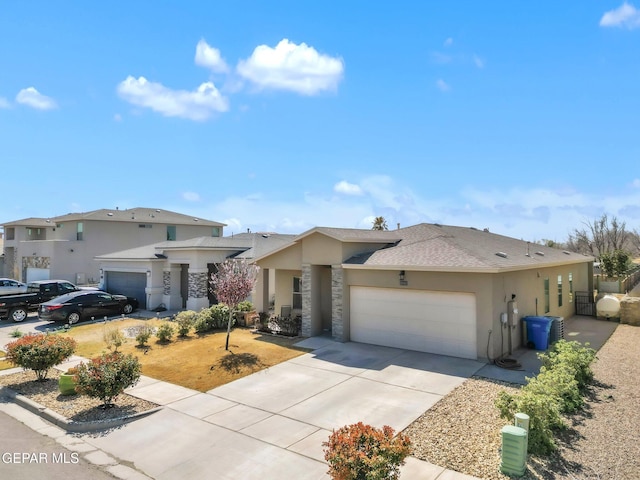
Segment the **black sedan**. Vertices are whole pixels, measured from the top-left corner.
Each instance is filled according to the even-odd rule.
[[[38,309],[38,317],[40,320],[57,321],[65,321],[70,324],[76,323],[82,319],[94,317],[99,318],[105,316],[111,316],[121,314],[129,314],[133,311],[138,308],[138,301],[134,298],[122,295],[112,294],[100,291],[76,291],[60,296],[41,304]]]

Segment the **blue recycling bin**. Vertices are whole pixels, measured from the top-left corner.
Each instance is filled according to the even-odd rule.
[[[542,316],[527,316],[522,319],[526,323],[527,339],[527,343],[532,343],[535,349],[544,351],[548,349],[551,326],[553,322],[553,318]]]

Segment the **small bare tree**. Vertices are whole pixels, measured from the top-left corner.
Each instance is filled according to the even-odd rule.
[[[236,260],[228,259],[218,266],[218,272],[211,275],[212,290],[217,299],[229,307],[229,315],[225,350],[228,350],[229,342],[230,332],[234,311],[239,303],[247,299],[256,285],[259,269],[258,265],[250,264],[245,260]]]
[[[604,254],[611,253],[620,250],[629,250],[631,247],[632,235],[627,231],[625,222],[620,222],[615,216],[610,219],[607,214],[603,214],[601,217],[591,222],[583,222],[586,228],[580,229],[576,229],[570,235],[566,246],[571,250],[580,253],[591,255],[599,259]]]

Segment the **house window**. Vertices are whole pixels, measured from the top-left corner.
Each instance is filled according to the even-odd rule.
[[[301,289],[302,283],[300,277],[293,277],[293,284],[292,307],[294,309],[302,309],[302,293]]]
[[[78,241],[82,241],[83,239],[83,222],[77,222],[77,239]]]
[[[549,278],[545,278],[544,281],[544,311],[545,313],[549,313],[550,309],[550,287]]]
[[[558,288],[558,307],[562,307],[563,303],[562,294],[562,276],[560,275],[558,275],[558,284],[557,282]]]
[[[6,239],[7,240],[14,240],[15,238],[15,228],[13,227],[9,227],[5,229]]]
[[[212,230],[212,237],[220,237],[220,227],[213,227]]]
[[[572,273],[569,273],[568,277],[569,285],[569,301],[572,302],[573,302],[573,282]]]
[[[175,241],[176,239],[176,226],[167,225],[167,240],[170,241]]]
[[[139,228],[145,228],[149,229],[152,228],[152,224],[139,224]]]

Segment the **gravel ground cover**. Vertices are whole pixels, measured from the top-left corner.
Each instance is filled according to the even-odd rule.
[[[116,398],[114,407],[106,409],[101,408],[102,402],[98,399],[89,397],[85,395],[71,395],[65,396],[59,394],[58,386],[59,370],[51,369],[45,381],[41,382],[35,380],[35,373],[27,371],[6,375],[0,375],[0,386],[6,386],[35,402],[56,412],[70,420],[78,422],[101,421],[115,419],[147,411],[159,406],[154,403],[125,394],[121,394]]]
[[[568,428],[557,437],[558,449],[552,456],[541,458],[529,456],[528,469],[522,479],[613,480],[640,480],[640,380],[640,327],[620,325],[599,352],[592,366],[595,376],[594,383],[589,387],[584,410],[567,418]],[[440,401],[404,431],[412,439],[413,448],[412,455],[440,466],[480,478],[501,480],[511,478],[499,472],[501,439],[500,430],[507,422],[499,417],[494,401],[501,389],[516,390],[518,386],[472,377]]]

